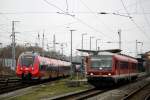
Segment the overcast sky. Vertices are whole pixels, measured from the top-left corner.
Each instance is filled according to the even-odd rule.
[[[38,32],[41,38],[44,31],[45,37],[45,49],[47,49],[46,44],[49,43],[49,46],[52,47],[53,36],[55,33],[56,37],[56,42],[61,43],[67,43],[64,49],[64,54],[70,54],[70,31],[68,30],[74,29],[73,36],[73,54],[79,54],[79,52],[76,52],[76,49],[81,48],[81,34],[86,33],[88,34],[84,36],[84,49],[89,49],[90,36],[93,36],[92,43],[92,49],[95,50],[96,48],[96,39],[102,39],[98,43],[99,49],[110,49],[119,47],[117,42],[119,37],[117,31],[121,28],[122,47],[123,53],[128,54],[134,56],[135,54],[135,41],[143,42],[143,46],[138,42],[138,52],[144,51],[142,52],[150,51],[150,0],[0,0],[0,41],[3,45],[7,45],[11,43],[11,38],[10,38],[12,26],[12,21],[21,21],[16,23],[15,24],[15,31],[20,32],[16,34],[16,40],[17,44],[23,44],[27,42],[34,46],[38,41]],[[110,13],[103,15],[98,13],[101,12],[105,12]],[[57,45],[57,51],[60,51],[60,45]],[[107,41],[114,42],[108,44]],[[111,14],[113,13],[118,14],[118,15]]]

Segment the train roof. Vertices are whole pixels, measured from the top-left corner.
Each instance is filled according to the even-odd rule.
[[[92,56],[96,56],[105,55],[111,55],[109,56],[115,55],[115,53],[105,52],[100,52],[96,55],[92,55]]]
[[[104,52],[115,53],[119,54],[122,50],[118,49],[114,49],[100,50],[87,50],[81,49],[77,49],[78,51],[85,52],[89,54],[95,55],[99,55],[99,54]]]
[[[29,52],[24,52],[20,54],[23,55],[35,55],[33,56],[38,55],[40,55],[38,53],[34,52],[27,51]]]
[[[120,59],[125,60],[129,61],[128,60],[135,62],[137,62],[136,58],[133,57],[128,55],[123,54],[119,53],[122,51],[119,49],[114,49],[104,50],[96,51],[92,50],[88,50],[76,49],[82,52],[86,52],[93,55],[89,55],[91,56],[96,56],[107,55],[114,56],[119,59],[122,60]]]

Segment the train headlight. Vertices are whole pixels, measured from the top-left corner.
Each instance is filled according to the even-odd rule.
[[[34,70],[33,66],[31,69]]]
[[[109,77],[111,74],[112,73],[108,73]]]
[[[28,70],[28,68],[25,68],[25,70]]]
[[[98,69],[102,70],[104,68],[101,67]]]
[[[93,75],[93,73],[90,73],[90,75]]]

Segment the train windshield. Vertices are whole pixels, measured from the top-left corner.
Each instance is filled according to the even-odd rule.
[[[112,56],[108,55],[110,56],[106,55],[101,55],[103,56],[95,56],[91,57],[91,67],[93,68],[97,68],[101,69],[106,68],[111,68],[112,66]]]
[[[29,55],[23,55],[21,58],[21,65],[24,66],[28,67],[33,66],[35,56]]]

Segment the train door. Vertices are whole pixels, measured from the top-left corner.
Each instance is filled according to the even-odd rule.
[[[132,63],[128,61],[128,80],[131,81],[131,73],[132,67]]]
[[[116,72],[116,75],[120,75],[120,61],[116,60],[115,67],[116,65],[116,70],[115,68]]]

